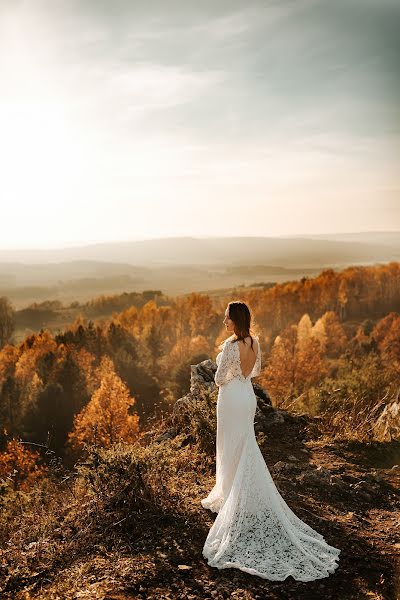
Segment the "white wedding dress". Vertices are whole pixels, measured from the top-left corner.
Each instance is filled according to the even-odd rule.
[[[257,400],[250,380],[261,372],[261,352],[258,337],[253,336],[257,344],[256,362],[250,374],[246,377],[242,374],[239,347],[232,334],[221,346],[222,350],[216,358],[218,368],[215,374],[215,381],[219,388],[217,408],[216,465],[216,483],[207,497],[201,501],[202,506],[218,514],[204,544],[203,554],[210,566],[218,568],[235,568],[266,579],[282,581],[290,575],[298,581],[309,581],[326,577],[336,569],[340,550],[328,544],[321,535],[296,516],[286,503],[276,487],[257,443],[254,430],[254,419]]]

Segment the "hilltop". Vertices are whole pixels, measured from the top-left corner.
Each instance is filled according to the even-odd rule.
[[[282,582],[270,582],[233,569],[219,571],[208,566],[202,556],[202,546],[214,516],[199,505],[213,485],[215,469],[215,413],[216,391],[212,376],[216,365],[208,360],[192,367],[190,392],[176,402],[173,413],[165,420],[157,422],[143,435],[140,445],[118,444],[109,449],[92,446],[73,472],[54,477],[29,499],[19,497],[20,509],[16,504],[9,508],[14,520],[0,525],[9,529],[10,538],[1,555],[2,597],[10,599],[84,598],[116,600],[201,599],[222,598],[284,600],[351,600],[373,598],[380,600],[395,600],[400,591],[399,570],[398,517],[400,505],[400,443],[367,444],[339,442],[320,434],[319,419],[274,408],[265,390],[253,383],[258,400],[255,428],[259,445],[279,491],[297,515],[323,534],[329,542],[342,550],[339,567],[330,577],[307,583],[294,581],[291,577]]]

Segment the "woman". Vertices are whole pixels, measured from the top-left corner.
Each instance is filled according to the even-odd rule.
[[[234,333],[219,347],[223,349],[216,358],[217,368],[215,382],[219,388],[217,407],[216,472],[216,483],[206,499],[201,500],[202,506],[218,514],[204,544],[203,553],[209,565],[220,569],[232,567],[271,580],[284,580],[290,575],[296,580],[309,581],[329,576],[336,568],[340,550],[327,544],[322,536],[295,515],[285,502],[275,485],[256,441],[254,427],[256,400],[251,380],[261,372],[261,351],[258,337],[250,334],[250,310],[244,302],[236,301],[229,303],[225,312],[224,323],[227,331]]]

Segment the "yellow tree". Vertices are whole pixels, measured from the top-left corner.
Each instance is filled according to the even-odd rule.
[[[25,339],[24,343],[20,347],[21,353],[15,368],[15,377],[19,384],[23,387],[29,383],[41,359],[50,354],[56,354],[57,350],[57,344],[50,333],[46,331],[44,331]]]
[[[324,377],[327,375],[327,368],[323,361],[321,354],[321,346],[319,341],[315,338],[311,338],[296,349],[296,369],[295,378],[297,389],[299,391],[308,386],[314,385]]]
[[[146,335],[152,326],[157,327],[159,323],[160,319],[159,314],[159,309],[155,300],[149,300],[146,304],[141,307],[139,314],[139,318],[138,322],[139,330],[140,335]]]
[[[335,312],[331,311],[326,311],[322,317],[325,328],[326,336],[326,352],[328,356],[337,357],[343,353],[347,340],[345,332]]]
[[[15,366],[19,359],[21,353],[19,349],[15,346],[11,345],[6,345],[0,352],[0,386],[2,381],[4,381],[7,376],[12,376],[15,370]]]
[[[260,384],[266,388],[277,406],[281,404],[293,393],[295,386],[296,366],[297,325],[288,325],[280,335],[276,337],[267,363],[260,377]]]
[[[298,323],[297,332],[296,359],[296,371],[295,376],[296,386],[302,387],[314,384],[319,381],[322,377],[326,375],[327,370],[323,363],[322,354],[325,346],[317,338],[315,332],[321,336],[321,328],[325,329],[324,325],[320,325],[315,331],[309,316],[306,312]]]
[[[312,334],[312,322],[308,314],[309,313],[305,313],[300,320],[298,324],[297,331],[297,344],[299,349],[301,349],[307,345],[311,338]]]
[[[211,346],[205,337],[201,335],[191,337],[189,336],[184,336],[178,340],[169,353],[165,357],[163,362],[166,369],[172,369],[179,364],[192,358],[193,356],[202,354],[211,355]]]
[[[374,328],[371,335],[376,342],[379,348],[384,339],[385,339],[391,328],[393,323],[400,317],[396,312],[392,311],[384,317],[380,319]]]
[[[391,318],[386,323],[389,327],[381,327],[380,330],[381,334],[386,328],[385,335],[380,338],[377,335],[379,349],[383,359],[388,365],[393,367],[395,371],[399,372],[400,360],[400,315],[393,316],[391,312]]]
[[[118,441],[134,442],[137,438],[139,433],[138,423],[140,418],[135,414],[129,414],[129,408],[133,406],[136,401],[130,395],[127,387],[113,370],[106,372],[104,366],[100,386],[94,393],[90,401],[74,419],[74,426],[73,431],[69,433],[69,443],[75,449],[81,448],[84,442],[91,443],[96,442],[104,446],[109,446]]]
[[[190,336],[200,335],[205,336],[210,333],[210,329],[218,317],[217,317],[211,298],[207,295],[203,295],[198,293],[192,292],[187,299],[187,305],[189,313]]]
[[[308,337],[310,330],[310,324],[307,318],[303,320],[303,330],[299,338],[299,329],[297,325],[289,325],[276,338],[266,365],[260,377],[260,382],[270,393],[276,405],[282,405],[295,394],[301,393],[308,387],[319,381],[327,372],[321,356],[321,347],[319,341],[312,336]]]
[[[339,289],[338,287],[337,297],[340,313],[340,317],[341,321],[346,320],[346,306],[348,302],[349,294],[349,286],[347,278],[343,274],[340,280]]]
[[[326,350],[327,338],[325,326],[323,318],[319,318],[314,325],[311,333],[312,337],[318,340],[320,344],[321,352],[324,354]]]
[[[14,311],[12,306],[8,298],[4,297],[0,297],[0,349],[10,341],[15,327]]]
[[[133,334],[133,335],[137,335],[139,331],[138,326],[138,309],[133,305],[123,311],[115,315],[114,314],[114,319],[115,323],[120,325],[129,332]]]
[[[70,351],[72,356],[84,378],[86,383],[86,387],[90,396],[99,387],[100,381],[97,374],[99,367],[96,369],[93,363],[95,362],[95,356],[83,347],[78,349],[74,346],[70,346]]]

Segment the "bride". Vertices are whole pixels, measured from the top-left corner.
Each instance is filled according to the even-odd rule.
[[[261,351],[258,337],[250,334],[251,315],[247,305],[239,301],[229,302],[225,313],[224,324],[227,331],[234,333],[221,344],[222,351],[216,356],[217,368],[214,381],[219,388],[217,407],[216,466],[216,483],[207,497],[201,501],[202,506],[218,514],[204,544],[203,554],[209,565],[219,569],[235,568],[266,579],[282,581],[290,575],[298,581],[309,581],[329,576],[337,567],[340,550],[328,544],[321,535],[295,515],[285,502],[275,485],[257,443],[254,430],[254,419],[256,407],[256,397],[253,390],[251,378],[259,375],[261,368]]]

